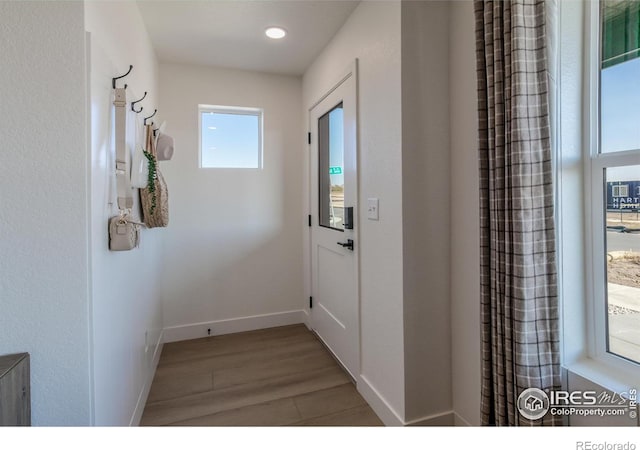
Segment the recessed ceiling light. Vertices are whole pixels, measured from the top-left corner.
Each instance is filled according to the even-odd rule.
[[[277,27],[270,27],[265,30],[265,32],[266,36],[272,39],[280,39],[286,36],[286,32],[283,28]]]

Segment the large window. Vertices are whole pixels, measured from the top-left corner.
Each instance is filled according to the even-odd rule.
[[[257,169],[262,167],[262,110],[255,108],[247,108],[199,105],[200,155],[200,168],[240,168]]]
[[[640,183],[640,2],[627,0],[602,0],[600,4],[599,18],[600,38],[598,67],[599,83],[598,96],[599,112],[598,123],[599,139],[595,139],[588,162],[590,171],[591,212],[589,218],[593,235],[592,263],[594,275],[594,315],[597,323],[596,342],[600,353],[616,356],[636,363],[640,363],[640,196],[638,196]]]

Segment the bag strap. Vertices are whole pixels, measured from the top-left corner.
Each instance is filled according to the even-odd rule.
[[[145,126],[146,130],[146,144],[145,146],[147,153],[151,154],[155,159],[157,156],[156,152],[155,139],[153,135],[153,129],[152,125],[147,125]]]
[[[113,103],[115,107],[115,135],[116,157],[116,171],[117,199],[119,210],[131,209],[133,206],[133,197],[131,192],[130,177],[128,170],[128,162],[126,144],[126,90],[123,88],[115,88],[115,98]]]

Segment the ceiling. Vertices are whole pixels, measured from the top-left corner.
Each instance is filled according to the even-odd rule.
[[[213,66],[292,75],[301,75],[340,28],[357,5],[358,1],[281,0],[277,1],[216,0],[202,1],[148,1],[138,0],[138,5],[160,62],[182,63]],[[263,30],[270,26],[278,26],[288,30],[285,39],[273,40],[266,37]]]

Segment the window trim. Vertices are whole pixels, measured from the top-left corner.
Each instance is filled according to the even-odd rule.
[[[608,331],[608,323],[605,254],[605,239],[595,239],[596,236],[605,236],[606,230],[604,216],[606,188],[605,175],[605,168],[635,165],[640,158],[640,150],[629,150],[614,152],[600,153],[601,140],[600,131],[600,94],[601,28],[600,17],[601,0],[589,2],[585,15],[586,27],[585,86],[586,90],[584,103],[586,120],[584,165],[585,203],[585,233],[586,279],[592,281],[586,285],[588,356],[605,365],[620,370],[637,372],[640,368],[640,362],[635,362],[607,351]]]
[[[205,170],[262,170],[264,167],[264,112],[263,108],[251,107],[228,106],[218,105],[198,104],[198,168]],[[258,116],[258,167],[203,167],[202,160],[202,136],[202,113],[237,114],[235,115]]]

